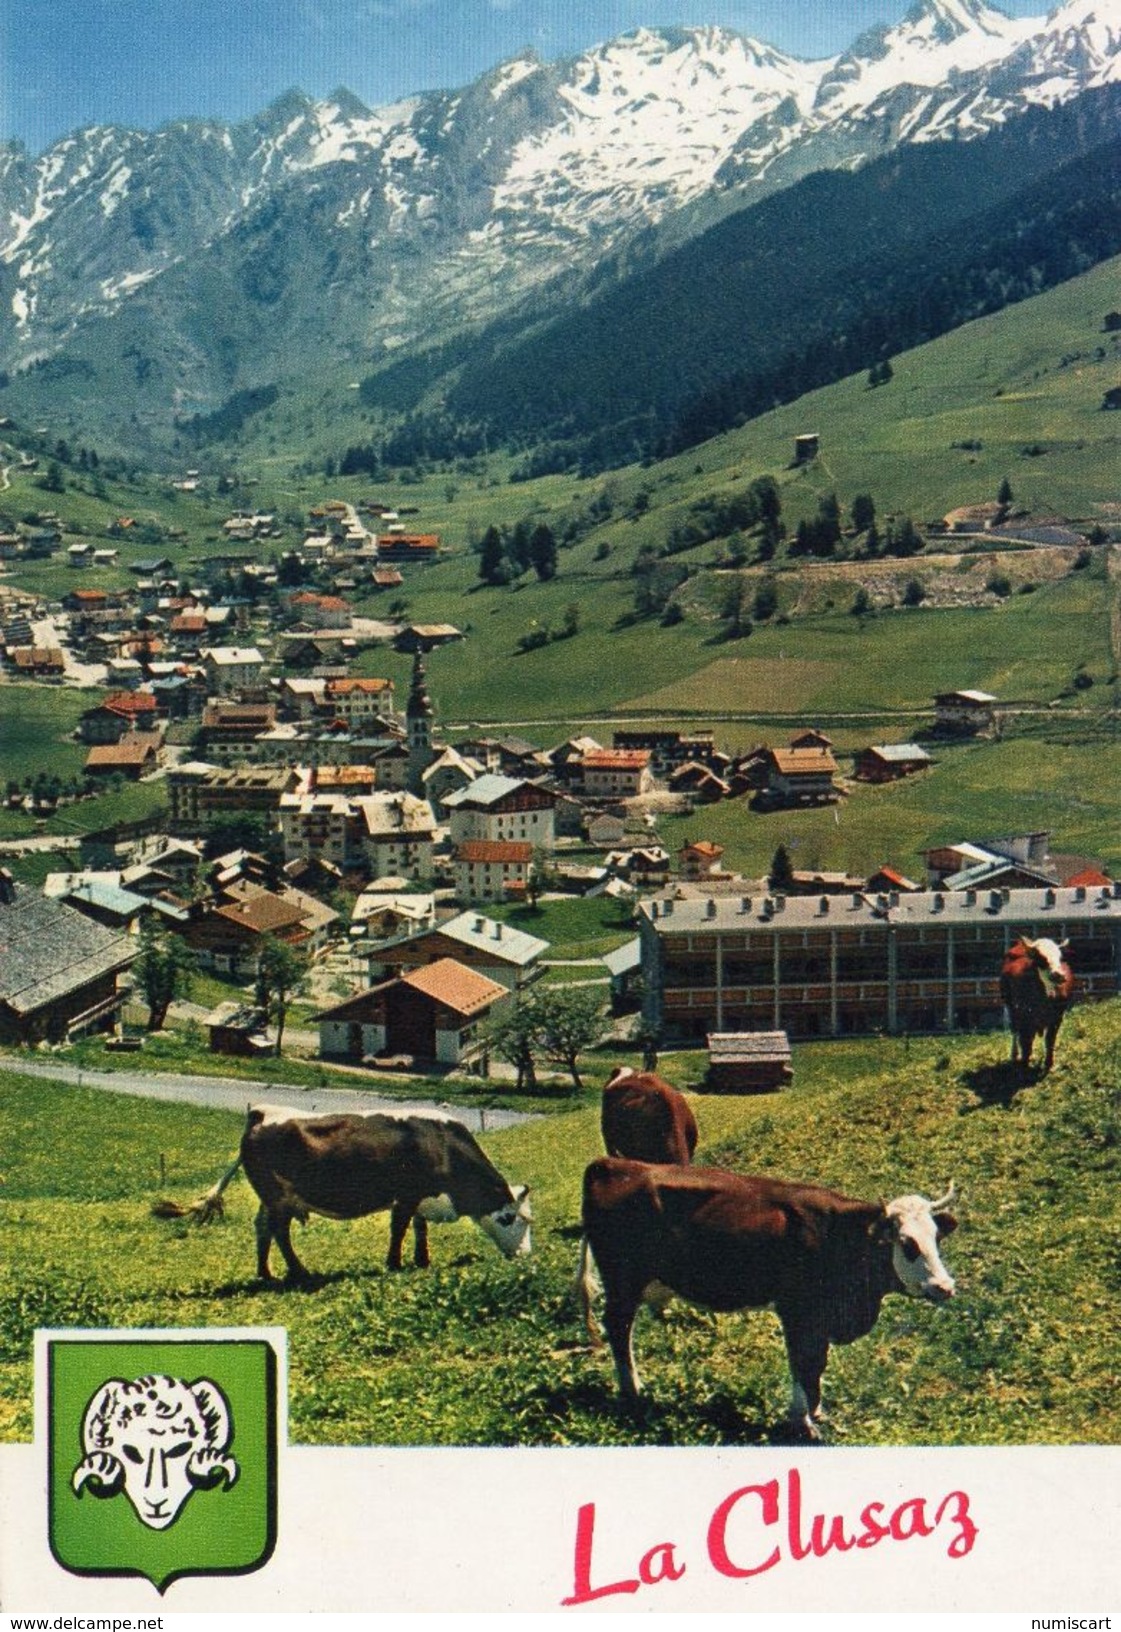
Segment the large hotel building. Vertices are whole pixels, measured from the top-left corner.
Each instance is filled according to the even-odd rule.
[[[1121,986],[1121,883],[1108,886],[806,896],[757,895],[680,898],[670,895],[644,901],[639,909],[645,1021],[667,1040],[700,1040],[714,1032],[785,1030],[791,1037],[810,1038],[886,1032],[893,1034],[982,1029],[1002,1023],[999,976],[1005,950],[1020,934],[1066,942],[1079,1001],[1112,996]]]

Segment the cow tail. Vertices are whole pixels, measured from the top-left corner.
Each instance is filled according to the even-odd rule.
[[[595,1349],[603,1348],[602,1334],[593,1310],[593,1300],[601,1288],[587,1234],[581,1236],[577,1272],[568,1294],[570,1300],[577,1304],[581,1312],[590,1344]]]
[[[184,1219],[200,1226],[224,1215],[223,1193],[242,1165],[242,1159],[240,1154],[216,1184],[194,1203],[184,1206],[169,1200],[160,1200],[154,1203],[151,1210],[155,1217]]]

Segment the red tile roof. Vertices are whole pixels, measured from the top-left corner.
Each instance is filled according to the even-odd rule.
[[[506,988],[451,958],[442,958],[400,977],[402,983],[464,1016],[476,1014],[507,995]]]
[[[455,851],[455,860],[472,863],[527,863],[532,859],[533,846],[527,842],[510,841],[469,840],[461,843]]]

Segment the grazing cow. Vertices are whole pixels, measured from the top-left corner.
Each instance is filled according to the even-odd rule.
[[[1011,1064],[1026,1074],[1036,1038],[1042,1035],[1045,1041],[1044,1075],[1053,1067],[1055,1043],[1060,1024],[1073,996],[1074,976],[1062,957],[1066,947],[1048,938],[1033,940],[1021,936],[1006,952],[1000,978],[1001,999],[1008,1011],[1012,1036]]]
[[[684,1166],[691,1162],[698,1140],[698,1129],[694,1115],[682,1094],[652,1072],[637,1073],[632,1068],[619,1066],[603,1089],[601,1119],[602,1136],[607,1154],[650,1163],[671,1163]]]
[[[605,1290],[605,1324],[623,1400],[635,1405],[640,1389],[632,1348],[632,1326],[646,1290],[654,1282],[692,1302],[722,1312],[773,1305],[782,1324],[792,1380],[791,1424],[813,1439],[829,1343],[848,1343],[871,1331],[887,1292],[907,1292],[939,1303],[953,1296],[955,1284],[939,1258],[938,1240],[957,1226],[946,1211],[955,1191],[932,1203],[914,1194],[886,1204],[857,1200],[817,1186],[740,1175],[719,1169],[646,1164],[602,1157],[586,1168],[582,1220]]]
[[[402,1243],[411,1221],[414,1231],[414,1262],[419,1268],[429,1266],[427,1223],[443,1223],[470,1216],[509,1259],[531,1250],[528,1186],[510,1187],[461,1122],[419,1115],[353,1114],[303,1116],[289,1110],[259,1106],[250,1108],[237,1161],[191,1212],[202,1222],[221,1209],[221,1193],[241,1165],[261,1202],[256,1222],[258,1275],[270,1280],[269,1255],[274,1239],[281,1250],[291,1280],[306,1279],[307,1273],[291,1245],[291,1221],[305,1222],[312,1212],[341,1220],[391,1209],[388,1269],[402,1269]]]

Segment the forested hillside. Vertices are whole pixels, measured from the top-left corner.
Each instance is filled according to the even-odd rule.
[[[468,453],[490,440],[535,449],[526,471],[603,467],[678,451],[816,388],[1074,276],[1121,249],[1121,143],[1115,135],[1121,93],[1111,88],[1055,112],[1030,114],[980,142],[937,144],[896,153],[854,174],[821,173],[727,221],[663,261],[526,339],[511,338],[509,323],[458,363],[443,411],[415,416],[391,438],[392,463]],[[402,406],[402,376],[366,380],[362,400],[391,413]]]

